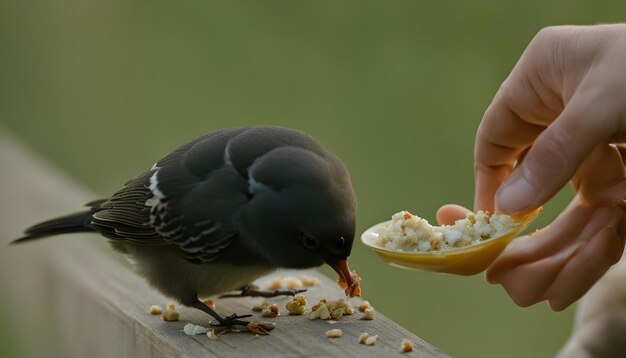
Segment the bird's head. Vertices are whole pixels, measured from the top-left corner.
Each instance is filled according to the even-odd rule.
[[[241,229],[243,236],[254,237],[254,240],[243,240],[254,244],[254,249],[270,263],[279,267],[294,268],[308,268],[328,263],[349,286],[353,283],[346,259],[350,254],[355,234],[355,218],[356,202],[347,168],[337,157],[329,153],[318,154],[312,151],[295,147],[282,147],[272,151],[257,159],[249,170],[249,188],[252,196],[242,215],[242,225]]]

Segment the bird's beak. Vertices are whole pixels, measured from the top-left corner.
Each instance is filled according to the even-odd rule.
[[[345,295],[351,297],[360,296],[360,286],[359,282],[360,280],[356,274],[351,273],[348,264],[347,259],[337,259],[332,262],[327,263],[336,271],[339,276],[338,283],[342,288],[345,288]]]
[[[347,259],[340,259],[330,266],[338,273],[339,277],[339,278],[349,286],[350,286],[354,283],[353,282],[350,270],[348,264]]]

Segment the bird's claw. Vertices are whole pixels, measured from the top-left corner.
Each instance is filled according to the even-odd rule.
[[[233,333],[238,333],[242,330],[235,328],[235,326],[245,326],[248,331],[260,335],[268,335],[270,331],[275,328],[275,324],[270,322],[250,322],[239,320],[243,318],[251,317],[253,315],[241,315],[233,314],[226,317],[220,322],[216,324],[211,324],[214,328],[214,334]]]
[[[210,324],[214,327],[216,327],[216,331],[223,333],[227,331],[230,332],[234,329],[233,326],[247,326],[250,322],[239,320],[242,318],[247,318],[253,315],[243,315],[231,314],[218,323],[214,324]]]
[[[274,296],[283,296],[281,295],[288,296],[294,296],[297,294],[302,293],[307,291],[307,289],[288,289],[284,290],[274,290],[273,292]]]

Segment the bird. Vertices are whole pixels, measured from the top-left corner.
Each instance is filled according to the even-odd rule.
[[[229,327],[249,324],[243,319],[252,316],[232,314],[224,318],[199,299],[240,290],[239,296],[257,296],[292,295],[299,292],[292,290],[262,291],[251,284],[254,280],[279,268],[304,269],[328,264],[336,271],[349,296],[360,295],[359,277],[350,271],[347,260],[350,255],[355,233],[356,197],[347,167],[337,156],[329,151],[317,140],[304,132],[278,126],[248,126],[244,127],[218,129],[182,145],[148,169],[129,181],[109,198],[86,203],[86,210],[52,219],[29,227],[15,244],[60,234],[94,232],[106,237],[114,250],[125,254],[151,286],[185,306],[196,308],[207,313],[217,321],[216,326]]]

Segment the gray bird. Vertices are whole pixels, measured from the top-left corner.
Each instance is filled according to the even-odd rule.
[[[150,284],[167,296],[174,298],[184,305],[197,308],[211,315],[223,326],[248,324],[238,315],[223,317],[198,299],[241,289],[239,296],[267,296],[297,293],[292,290],[271,292],[261,291],[248,285],[256,279],[280,267],[301,269],[319,266],[327,262],[347,285],[346,294],[354,295],[360,290],[347,265],[355,233],[355,196],[347,169],[338,157],[327,150],[314,138],[297,130],[268,126],[252,126],[217,130],[185,144],[130,181],[110,198],[87,203],[88,210],[47,221],[28,228],[23,236],[14,243],[60,234],[82,232],[97,232],[108,238],[114,249],[127,255]]]

